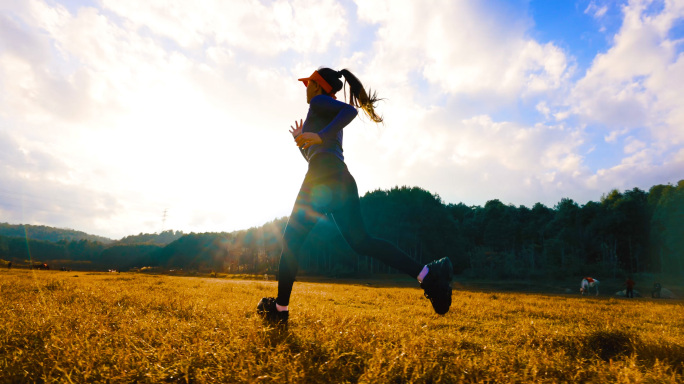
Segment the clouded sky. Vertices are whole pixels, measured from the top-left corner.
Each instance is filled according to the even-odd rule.
[[[538,201],[551,207],[567,196],[582,205],[610,191],[678,182],[684,173],[684,0],[485,0],[481,1],[315,0],[217,0],[213,1],[113,0],[74,1],[0,0],[0,221],[70,228],[113,238],[165,229],[200,232],[245,229],[288,214],[307,168],[287,129],[307,112],[305,89],[297,80],[320,66],[348,68],[385,100],[380,105],[384,126],[358,118],[345,129],[345,158],[361,192],[400,185],[418,186],[440,195],[444,202],[483,205],[490,199],[529,207]]]

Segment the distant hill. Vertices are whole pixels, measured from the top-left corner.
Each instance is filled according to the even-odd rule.
[[[133,245],[142,244],[159,245],[163,246],[171,243],[176,240],[180,238],[184,235],[182,231],[165,230],[158,234],[156,233],[151,234],[147,233],[141,233],[137,235],[133,235],[127,236],[116,242],[117,245]]]
[[[104,244],[108,244],[113,242],[113,240],[105,237],[89,234],[71,229],[64,229],[45,226],[40,226],[32,225],[0,223],[0,236],[15,237],[27,237],[30,239],[57,242],[62,240],[73,241],[87,240],[100,242]]]

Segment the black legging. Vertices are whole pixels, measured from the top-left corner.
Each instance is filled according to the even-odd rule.
[[[298,266],[297,256],[307,236],[320,218],[327,214],[332,219],[351,248],[357,253],[378,259],[387,265],[416,278],[424,267],[394,245],[384,240],[372,237],[367,233],[361,213],[359,196],[356,182],[344,163],[335,156],[327,153],[319,153],[310,161],[308,170],[283,235],[283,247],[279,267],[279,279],[277,303],[284,306],[288,305]]]

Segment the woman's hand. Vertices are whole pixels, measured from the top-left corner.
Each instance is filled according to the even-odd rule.
[[[302,133],[303,124],[303,120],[301,118],[299,122],[295,121],[295,127],[291,126],[291,128],[289,131],[293,136],[298,147],[305,149],[315,144],[321,144],[322,140],[318,134],[309,132]]]
[[[295,140],[297,144],[301,149],[305,149],[315,144],[321,144],[322,140],[318,134],[310,132],[305,132],[296,137]]]
[[[299,122],[295,121],[295,127],[292,127],[291,125],[291,130],[289,130],[289,131],[296,140],[297,135],[298,136],[302,133],[303,121],[301,118]]]

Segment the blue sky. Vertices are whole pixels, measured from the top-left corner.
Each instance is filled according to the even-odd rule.
[[[604,52],[608,49],[610,40],[621,25],[622,17],[618,3],[605,3],[606,11],[599,21],[592,16],[592,10],[599,7],[596,2],[586,1],[529,1],[529,13],[535,25],[531,31],[531,36],[541,42],[551,42],[572,53],[581,69],[587,70],[597,53]]]
[[[684,171],[684,1],[615,0],[547,1],[500,0],[470,1],[308,0],[167,2],[160,0],[96,0],[90,1],[2,0],[0,8],[0,222],[35,224],[71,228],[114,238],[165,229],[189,231],[233,231],[288,215],[307,166],[288,134],[291,123],[306,116],[305,90],[297,80],[320,66],[348,68],[386,100],[378,107],[386,120],[381,126],[359,118],[345,129],[345,157],[362,193],[402,185],[418,186],[440,195],[445,202],[481,205],[494,198],[508,204],[531,206],[538,201],[551,207],[566,197],[583,204],[610,191],[678,182]]]

